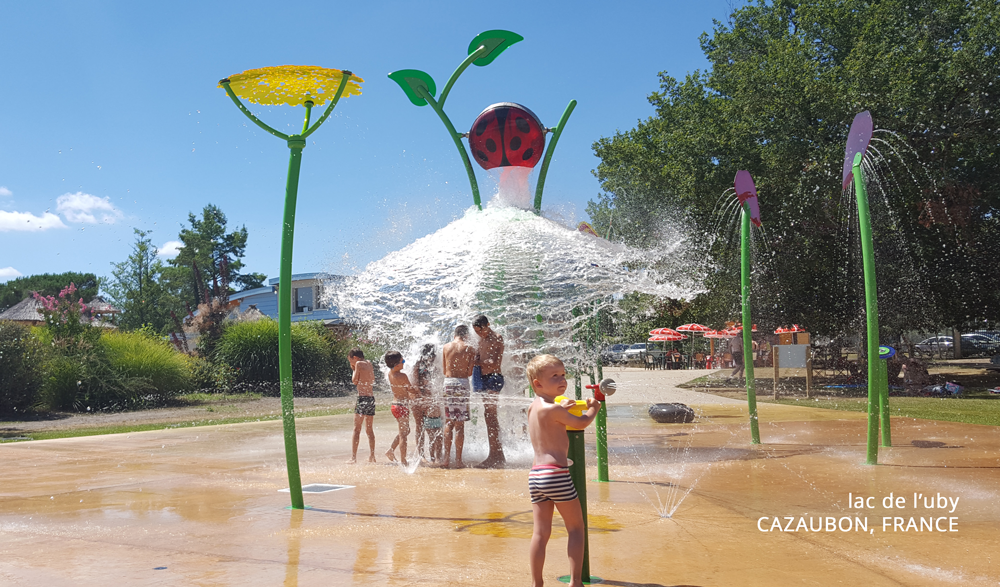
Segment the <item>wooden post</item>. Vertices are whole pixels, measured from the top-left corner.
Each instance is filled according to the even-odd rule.
[[[807,346],[806,351],[806,397],[811,399],[812,373],[812,355],[811,346]]]
[[[779,375],[779,353],[778,351],[779,345],[775,345],[773,355],[773,371],[774,385],[773,396],[774,400],[778,399],[779,391],[778,393]]]

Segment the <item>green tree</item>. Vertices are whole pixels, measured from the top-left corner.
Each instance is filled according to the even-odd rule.
[[[190,212],[188,220],[190,226],[182,229],[178,237],[183,244],[177,256],[169,262],[171,266],[163,271],[167,287],[192,308],[214,296],[222,281],[238,286],[240,290],[263,286],[266,275],[258,273],[241,273],[248,235],[245,225],[234,232],[226,233],[227,221],[226,215],[216,206],[209,204],[203,210],[200,218]],[[228,273],[226,280],[219,273],[224,270]]]
[[[104,289],[114,305],[122,311],[118,319],[118,327],[124,330],[133,330],[148,326],[157,332],[165,332],[170,322],[170,312],[177,304],[177,300],[170,296],[160,279],[164,268],[162,262],[157,259],[157,250],[148,237],[151,232],[134,229],[136,239],[129,257],[124,261],[112,264],[112,278],[103,283]]]
[[[98,279],[94,273],[65,272],[57,274],[40,274],[21,277],[10,280],[0,286],[0,313],[30,296],[33,291],[45,296],[56,296],[71,283],[75,284],[74,301],[81,298],[87,303],[98,294]]]
[[[1000,275],[993,260],[1000,257],[1000,158],[996,145],[998,95],[1000,3],[981,0],[805,0],[776,0],[742,7],[700,40],[711,67],[679,81],[662,72],[660,91],[649,95],[656,114],[629,131],[599,140],[593,147],[601,162],[596,171],[605,193],[587,207],[597,229],[629,243],[649,246],[656,238],[656,225],[666,218],[682,216],[693,232],[712,235],[702,245],[718,271],[711,272],[698,305],[714,305],[719,315],[738,305],[738,238],[728,190],[738,169],[749,169],[757,183],[765,231],[757,240],[759,255],[755,261],[757,312],[764,321],[807,323],[816,332],[836,333],[860,325],[862,286],[855,205],[850,193],[841,193],[841,172],[847,131],[855,113],[870,110],[878,128],[869,155],[877,162],[868,182],[874,222],[883,329],[893,331],[941,324],[959,326],[971,318],[1000,316]]]

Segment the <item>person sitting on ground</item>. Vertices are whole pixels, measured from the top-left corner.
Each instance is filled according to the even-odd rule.
[[[501,373],[504,344],[503,337],[491,329],[488,318],[484,315],[480,315],[473,321],[473,328],[479,338],[476,365],[473,375],[473,391],[483,393],[484,415],[489,446],[489,453],[486,459],[477,466],[477,468],[493,468],[502,467],[505,463],[505,456],[502,448],[498,412],[498,396],[504,385],[504,377]]]
[[[440,408],[434,404],[432,387],[435,371],[436,350],[434,344],[425,344],[421,350],[421,355],[413,371],[413,385],[418,395],[417,399],[413,400],[411,407],[414,419],[415,429],[415,438],[417,454],[434,462],[438,460],[434,450],[435,441],[440,453],[440,440],[439,436],[441,428]],[[424,431],[426,427],[430,439],[431,453],[425,453]]]
[[[394,398],[391,408],[392,415],[396,418],[398,426],[398,432],[386,454],[390,461],[396,461],[394,451],[399,445],[400,455],[400,461],[404,466],[408,466],[407,457],[407,437],[409,433],[409,420],[411,399],[416,393],[406,374],[402,372],[405,361],[399,351],[389,351],[385,357],[385,363],[390,369],[388,379]]]
[[[530,547],[530,568],[534,586],[543,585],[543,570],[547,543],[551,535],[553,510],[557,508],[563,520],[568,536],[567,552],[570,564],[570,586],[582,587],[582,570],[584,554],[584,522],[580,501],[569,472],[567,427],[582,430],[596,418],[600,404],[595,398],[586,398],[587,410],[582,416],[574,416],[568,409],[575,406],[575,400],[565,399],[556,404],[555,398],[564,394],[567,388],[565,367],[559,359],[551,355],[538,355],[529,362],[526,369],[528,378],[536,395],[528,410],[528,425],[534,456],[528,482],[533,514],[533,534]]]
[[[369,462],[375,463],[375,438],[373,430],[373,417],[375,413],[375,399],[373,394],[374,376],[373,366],[364,357],[363,350],[356,348],[349,351],[348,360],[353,372],[352,382],[357,388],[358,394],[355,411],[354,427],[352,441],[352,456],[348,463],[352,464],[356,463],[356,456],[359,444],[362,422],[365,423],[370,449]]]
[[[443,454],[441,464],[445,467],[449,467],[452,439],[454,435],[455,457],[455,467],[463,467],[464,428],[465,422],[469,420],[470,377],[475,363],[475,350],[469,343],[469,327],[464,325],[460,325],[455,328],[453,341],[445,344],[442,351],[444,380],[444,409],[445,421]]]

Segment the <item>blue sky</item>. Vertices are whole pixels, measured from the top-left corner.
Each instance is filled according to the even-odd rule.
[[[228,215],[230,229],[245,225],[249,232],[245,269],[277,277],[280,228],[288,150],[284,143],[249,124],[217,86],[218,79],[250,68],[297,63],[349,69],[364,79],[363,95],[345,99],[305,148],[299,194],[293,271],[350,273],[461,216],[472,203],[469,184],[454,145],[430,107],[413,107],[387,73],[409,68],[427,71],[441,87],[466,54],[472,37],[490,28],[512,30],[525,38],[486,67],[470,67],[454,87],[445,109],[460,132],[468,129],[479,112],[493,102],[514,101],[532,108],[546,126],[554,126],[571,98],[579,103],[564,132],[549,171],[543,205],[571,219],[586,220],[585,207],[601,190],[591,172],[598,162],[590,147],[595,140],[630,128],[653,112],[645,97],[657,89],[660,70],[679,78],[707,65],[697,39],[716,19],[726,21],[732,1],[708,0],[700,2],[542,2],[535,4],[450,2],[282,3],[8,2],[0,10],[0,222],[0,281],[34,273],[84,271],[109,276],[112,263],[127,258],[135,229],[150,230],[154,244],[168,251],[189,214],[212,202]],[[279,130],[301,127],[302,108],[254,107],[255,113]],[[477,168],[485,201],[491,189],[489,174]]]

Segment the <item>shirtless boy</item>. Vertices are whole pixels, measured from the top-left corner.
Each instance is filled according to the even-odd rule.
[[[402,372],[405,361],[399,351],[391,351],[385,355],[385,362],[390,371],[388,375],[389,383],[394,397],[391,407],[391,413],[397,420],[399,432],[393,441],[390,448],[385,453],[390,461],[396,461],[394,451],[399,445],[400,455],[400,461],[404,466],[409,465],[406,458],[407,452],[407,437],[409,433],[409,421],[410,411],[408,406],[418,393],[411,384],[406,374]]]
[[[501,467],[506,463],[501,443],[497,401],[498,396],[504,385],[504,378],[500,371],[504,349],[504,339],[491,328],[488,318],[484,315],[480,315],[473,321],[473,328],[479,338],[478,351],[475,370],[473,377],[474,391],[483,393],[484,414],[489,446],[489,455],[477,468],[494,468]]]
[[[455,467],[463,467],[462,454],[464,443],[464,425],[469,419],[469,401],[470,391],[469,378],[472,374],[475,361],[475,349],[468,343],[469,331],[468,326],[460,325],[455,328],[453,341],[444,345],[442,352],[443,357],[445,418],[443,457],[441,463],[445,467],[449,467],[452,439],[454,434],[455,448]]]
[[[369,462],[375,463],[375,438],[373,430],[373,417],[375,413],[375,400],[373,395],[374,373],[371,363],[365,360],[363,351],[357,348],[349,351],[348,360],[353,371],[352,382],[357,387],[358,395],[355,411],[355,418],[352,442],[352,456],[348,463],[352,464],[356,463],[356,456],[359,444],[362,422],[366,423],[366,430],[369,441],[370,449]]]
[[[580,502],[569,472],[567,426],[582,430],[595,419],[600,405],[594,398],[587,398],[587,411],[581,416],[574,416],[567,410],[575,405],[575,401],[567,399],[557,404],[555,398],[565,393],[567,386],[565,367],[559,359],[551,355],[538,355],[527,364],[526,371],[536,395],[528,411],[529,434],[534,452],[533,466],[529,475],[529,490],[532,504],[534,528],[530,549],[530,568],[534,587],[543,585],[543,570],[546,546],[551,534],[553,510],[557,508],[564,522],[568,535],[567,553],[571,567],[569,586],[582,587],[582,569],[584,553],[584,523]]]

